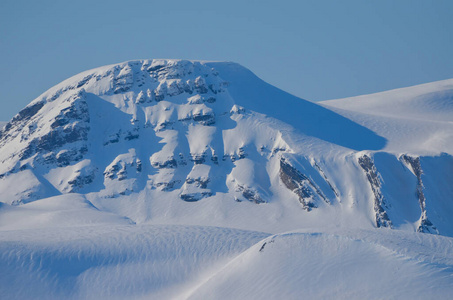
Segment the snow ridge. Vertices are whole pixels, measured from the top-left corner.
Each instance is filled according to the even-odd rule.
[[[382,299],[447,298],[453,294],[453,202],[453,172],[451,108],[451,80],[351,99],[331,101],[318,105],[293,96],[262,81],[247,69],[235,63],[153,59],[124,62],[83,72],[51,88],[29,104],[0,130],[0,299],[126,299],[217,299],[286,298]],[[397,104],[394,112],[386,99],[393,99]]]
[[[113,212],[137,222],[159,220],[160,216],[150,213],[158,206],[170,220],[183,218],[184,213],[178,207],[184,202],[193,203],[194,214],[207,217],[215,204],[220,203],[218,218],[199,222],[213,225],[223,223],[226,208],[232,214],[241,209],[263,211],[276,222],[275,214],[301,216],[297,223],[302,227],[311,224],[354,224],[366,228],[370,225],[453,235],[447,216],[453,209],[453,205],[441,203],[445,196],[453,196],[453,191],[424,178],[441,176],[429,166],[440,163],[451,164],[451,155],[426,156],[426,152],[392,151],[384,140],[369,129],[350,120],[346,112],[343,116],[317,105],[295,97],[266,84],[245,68],[233,63],[154,59],[124,62],[87,71],[73,77],[48,90],[20,112],[0,131],[0,201],[9,205],[19,205],[50,197],[72,193],[84,195],[99,209]],[[392,176],[393,169],[402,167],[405,171],[398,177]],[[249,206],[243,208],[245,202],[266,207]],[[406,214],[402,204],[412,208]],[[425,96],[424,103],[434,103]],[[388,140],[391,145],[395,139],[390,136]],[[153,199],[167,199],[165,203]],[[262,226],[263,221],[255,221]]]

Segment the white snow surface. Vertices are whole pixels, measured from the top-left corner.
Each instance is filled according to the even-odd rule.
[[[51,88],[33,101],[0,130],[0,299],[301,299],[448,299],[453,293],[453,153],[453,80],[449,80],[376,94],[323,102],[319,105],[293,96],[263,82],[247,69],[235,63],[155,59],[125,62],[83,72]]]
[[[314,299],[422,299],[430,298],[448,299],[452,292],[453,262],[453,238],[385,229],[377,230],[305,230],[271,235],[267,233],[219,227],[180,225],[121,225],[111,218],[110,223],[61,227],[60,219],[46,228],[0,230],[0,293],[3,299],[229,299],[298,299],[302,296]],[[81,212],[72,215],[81,217]]]
[[[373,94],[341,99],[318,102],[322,105],[333,110],[354,121],[372,130],[379,135],[385,137],[388,141],[386,146],[383,150],[394,153],[412,153],[420,155],[437,155],[441,153],[447,153],[452,154],[453,144],[453,79],[440,81]]]

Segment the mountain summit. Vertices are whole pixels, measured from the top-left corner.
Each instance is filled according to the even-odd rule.
[[[98,68],[77,75],[52,88],[30,103],[0,130],[0,292],[1,299],[271,299],[330,298],[334,299],[421,298],[447,299],[452,296],[453,252],[453,184],[453,130],[451,117],[453,80],[354,98],[328,101],[317,104],[295,97],[264,82],[248,70],[235,63],[174,60],[139,60]]]
[[[15,116],[0,132],[0,201],[8,205],[20,205],[50,197],[76,193],[99,210],[113,212],[134,222],[156,221],[161,222],[189,220],[209,225],[216,225],[238,221],[237,227],[252,228],[291,228],[295,223],[302,227],[320,224],[330,226],[385,227],[453,235],[453,228],[449,220],[453,210],[451,186],[453,160],[450,154],[422,154],[388,147],[389,139],[362,120],[367,114],[351,115],[340,109],[331,110],[328,102],[323,106],[295,97],[264,82],[247,69],[235,63],[176,60],[140,60],[102,67],[81,73],[55,86],[37,98]]]

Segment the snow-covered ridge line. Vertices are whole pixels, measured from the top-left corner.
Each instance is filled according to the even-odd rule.
[[[452,154],[453,138],[453,79],[430,83],[368,95],[318,102],[325,107],[331,109],[348,118],[372,130],[378,134],[386,138],[388,142],[385,150],[396,154],[429,155],[438,155],[442,153]]]
[[[236,64],[233,62],[222,62],[218,61],[198,60],[172,59],[137,59],[103,66],[84,71],[72,76],[44,92],[30,103],[31,104],[45,100],[50,98],[57,93],[63,90],[72,89],[82,86],[85,80],[89,77],[100,75],[108,73],[116,68],[123,68],[129,65],[144,65],[164,63],[177,64],[183,62],[188,62],[188,63],[205,65],[211,63]]]
[[[10,299],[150,299],[269,299],[332,298],[336,299],[427,298],[447,299],[452,293],[453,247],[453,183],[452,128],[448,116],[451,94],[443,85],[420,88],[403,98],[391,92],[362,111],[362,102],[352,101],[349,110],[317,105],[293,96],[267,84],[239,64],[180,60],[138,60],[94,69],[77,75],[50,89],[17,114],[0,133],[0,297]],[[386,99],[397,99],[396,110],[392,110]]]
[[[109,211],[138,223],[149,222],[198,222],[205,225],[225,225],[239,216],[251,219],[237,227],[259,229],[280,226],[284,230],[317,225],[336,225],[366,228],[380,226],[453,235],[448,216],[453,213],[453,205],[442,200],[453,197],[453,191],[448,183],[452,175],[448,171],[453,162],[451,154],[438,155],[450,142],[437,143],[453,133],[448,122],[426,126],[427,118],[415,124],[405,119],[398,120],[398,132],[388,119],[370,118],[364,113],[341,114],[293,96],[267,84],[240,65],[228,62],[207,62],[180,60],[139,60],[97,68],[77,75],[48,90],[15,116],[0,133],[0,201],[8,205],[21,205],[26,209],[30,202],[77,193],[102,211]],[[402,154],[418,159],[421,172],[416,175],[410,166],[400,159]],[[448,92],[441,97],[423,98],[421,103],[448,102]],[[402,143],[407,133],[429,138]],[[415,193],[423,188],[423,193]]]

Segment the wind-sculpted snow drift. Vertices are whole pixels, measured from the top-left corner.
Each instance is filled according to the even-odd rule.
[[[4,236],[0,263],[11,273],[0,281],[13,284],[25,273],[37,288],[42,280],[42,295],[58,298],[78,281],[79,290],[70,292],[73,298],[102,296],[101,290],[88,285],[92,275],[99,281],[108,268],[117,265],[121,270],[108,286],[104,297],[176,295],[165,290],[173,283],[179,286],[182,297],[206,298],[210,292],[218,298],[237,276],[236,261],[209,279],[197,282],[188,280],[192,273],[202,277],[214,261],[220,265],[268,235],[256,232],[278,233],[303,228],[361,228],[365,230],[382,227],[453,236],[453,192],[452,121],[444,111],[450,107],[453,81],[394,92],[405,97],[396,107],[401,118],[396,118],[390,107],[377,106],[376,95],[370,95],[370,100],[327,101],[321,106],[288,94],[264,82],[242,66],[233,63],[174,60],[140,60],[102,67],[79,74],[50,89],[28,105],[0,130],[0,236]],[[165,267],[156,267],[153,255],[143,256],[148,246],[137,246],[138,256],[119,238],[119,246],[131,260],[121,261],[121,255],[89,249],[70,242],[60,254],[72,271],[60,271],[47,252],[58,251],[53,245],[48,249],[32,242],[15,244],[6,231],[26,236],[35,229],[64,228],[56,235],[62,235],[71,227],[89,228],[94,232],[110,224],[119,232],[144,224],[215,226],[254,230],[245,240],[241,237],[233,250],[203,260],[203,267],[183,266],[185,276],[155,280],[168,283],[168,287],[157,283],[147,288],[137,282],[137,289],[118,287],[118,293],[112,288],[123,273],[142,261],[165,273]],[[374,246],[356,246],[348,239],[340,239],[342,247],[354,247],[359,255],[388,255]],[[387,267],[394,261],[405,270],[415,270],[420,274],[433,271],[406,262],[390,254]],[[320,239],[304,235],[297,235],[288,242],[303,248]],[[252,248],[244,253],[252,268],[261,261]],[[4,283],[0,291],[12,297],[26,297],[26,293],[12,293]],[[324,246],[338,245],[337,237],[323,236]],[[451,258],[451,239],[445,238],[442,246]],[[24,256],[13,256],[14,245],[26,250]],[[236,231],[218,243],[225,243],[244,232]],[[174,244],[163,246],[175,249],[187,241],[179,239]],[[141,271],[149,282],[153,278],[145,267]],[[84,266],[80,269],[71,265],[73,258]],[[276,239],[262,243],[265,252],[272,251],[267,245]],[[298,289],[292,289],[287,295],[296,298]],[[198,229],[190,227],[188,234],[198,235]],[[84,238],[95,240],[99,235],[94,233]],[[370,289],[353,295],[365,297]],[[382,99],[393,98],[390,90]],[[306,257],[298,264],[306,268]],[[406,101],[411,108],[404,115]],[[266,292],[260,284],[251,286]],[[72,230],[70,236],[75,239],[78,233]],[[22,267],[32,263],[29,272]],[[237,297],[246,298],[243,289]],[[342,251],[337,258],[348,258]],[[336,295],[334,288],[325,295]],[[426,117],[421,117],[421,110],[426,110]],[[198,246],[189,251],[202,251]],[[384,268],[378,274],[390,271]],[[440,295],[449,289],[440,289]],[[338,289],[342,294],[348,289]],[[451,260],[445,266],[451,268]]]

